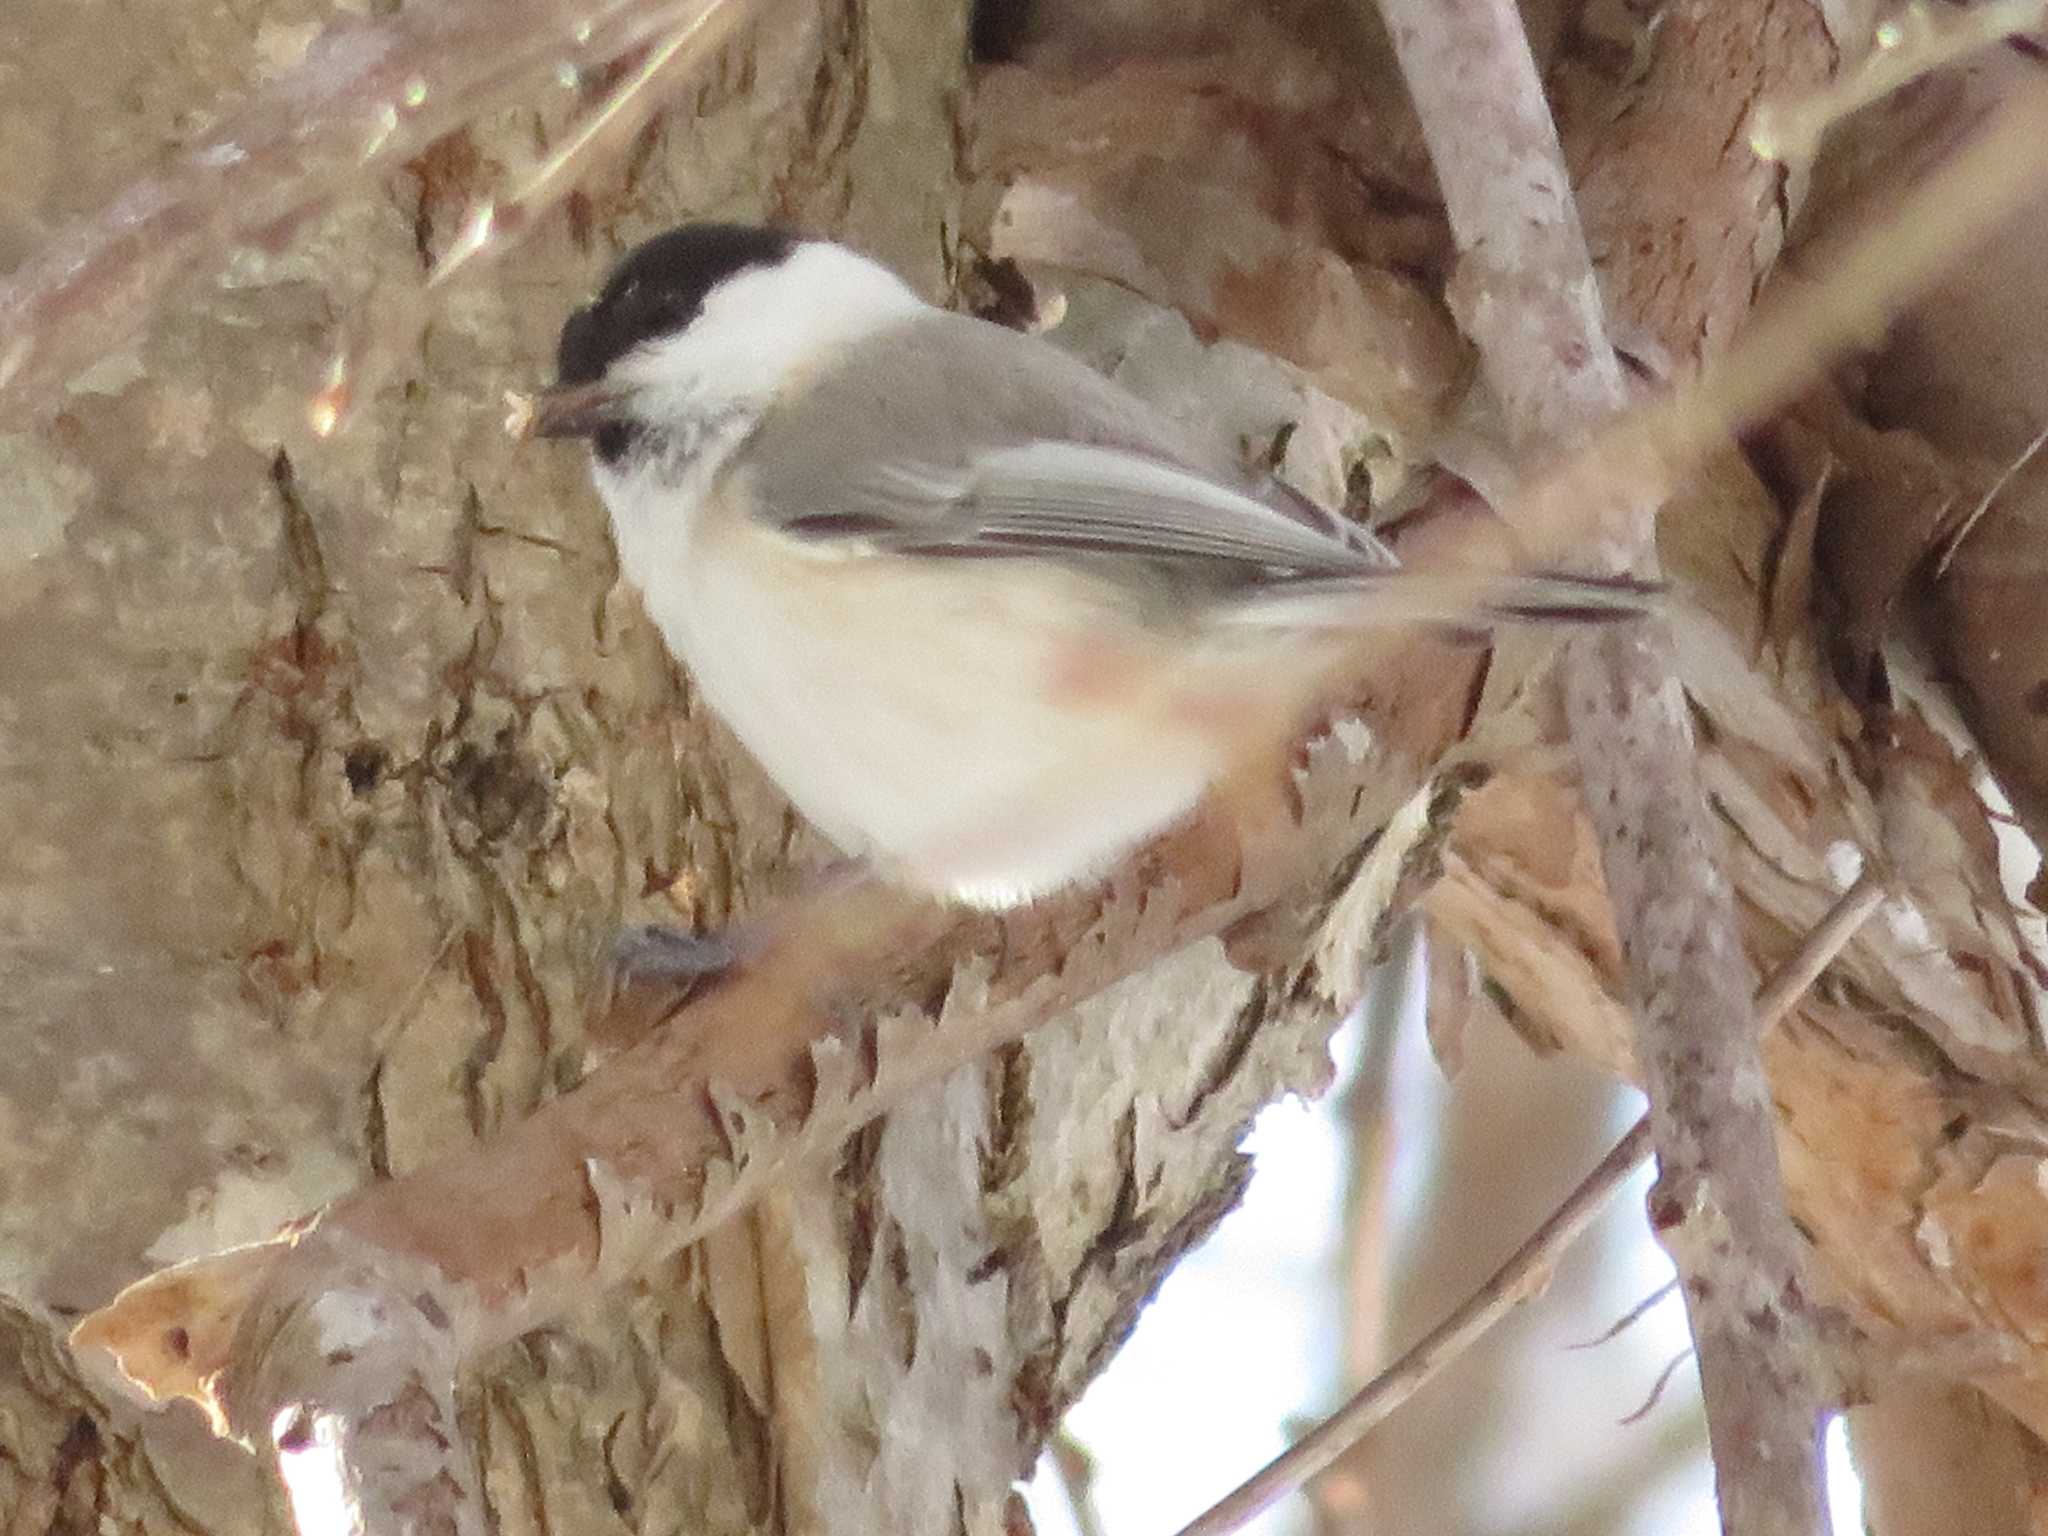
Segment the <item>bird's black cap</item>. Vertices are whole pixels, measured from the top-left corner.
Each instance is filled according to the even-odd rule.
[[[799,242],[793,235],[760,227],[717,223],[684,225],[640,244],[616,266],[596,300],[572,314],[562,328],[557,351],[557,379],[561,385],[589,384],[600,380],[611,363],[643,342],[684,329],[698,314],[708,293],[721,281],[748,268],[773,265],[784,259]]]

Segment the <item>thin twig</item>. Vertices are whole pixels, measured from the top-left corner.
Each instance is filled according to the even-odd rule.
[[[726,40],[746,9],[734,0],[709,0],[648,51],[646,58],[567,137],[505,195],[482,202],[464,221],[463,233],[435,265],[425,283],[430,290],[447,282],[480,253],[497,254],[573,187],[575,180],[637,132],[658,105],[650,89],[663,75],[700,61],[704,53]]]
[[[1585,1231],[1619,1189],[1647,1159],[1652,1148],[1647,1117],[1634,1126],[1541,1225],[1479,1289],[1411,1349],[1297,1443],[1181,1530],[1178,1536],[1226,1536],[1333,1464],[1342,1454],[1463,1353],[1518,1304],[1546,1288],[1555,1259]]]
[[[1639,1322],[1677,1289],[1678,1282],[1675,1277],[1660,1285],[1630,1308],[1613,1323],[1593,1337],[1565,1346],[1570,1351],[1584,1351],[1598,1348],[1618,1338]]]
[[[1619,1426],[1628,1427],[1638,1424],[1654,1410],[1661,1400],[1674,1374],[1681,1365],[1695,1354],[1694,1349],[1689,1346],[1676,1352],[1660,1370],[1648,1394],[1641,1403],[1618,1421]]]
[[[1762,102],[1752,116],[1750,140],[1760,155],[1783,160],[1801,160],[1813,155],[1828,127],[1935,69],[1959,61],[2007,37],[2039,29],[2047,9],[2040,0],[1993,0],[1967,9],[1916,3],[1903,4],[1875,28],[1874,47],[1861,66],[1808,99],[1794,104]]]
[[[409,273],[357,298],[328,363],[324,382],[308,404],[308,422],[315,435],[325,438],[341,428],[357,403],[370,399],[387,382],[431,313],[431,298],[478,259],[500,260],[538,226],[543,216],[606,154],[616,152],[658,109],[663,98],[651,88],[665,76],[679,75],[725,41],[756,10],[738,0],[699,0],[674,31],[650,48],[642,62],[575,126],[563,141],[505,189],[474,201],[460,222],[459,234],[422,281]]]
[[[65,379],[138,333],[173,280],[248,243],[274,247],[347,188],[361,185],[559,64],[603,63],[653,38],[691,30],[713,0],[443,0],[377,19],[345,17],[330,24],[308,47],[302,63],[256,94],[201,145],[132,183],[97,213],[67,228],[0,282],[0,423],[13,423],[56,408]]]
[[[2012,461],[2003,468],[1970,512],[1944,541],[1933,566],[1931,574],[1936,581],[1945,576],[1956,554],[1997,499],[2015,478],[2048,444],[2048,425],[2044,425]]]
[[[1650,1118],[1645,1115],[1497,1271],[1437,1327],[1300,1440],[1180,1531],[1179,1536],[1229,1536],[1272,1504],[1322,1472],[1520,1303],[1544,1289],[1557,1258],[1582,1234],[1621,1186],[1651,1154]],[[1883,883],[1868,872],[1844,893],[1756,993],[1755,1010],[1764,1028],[1773,1027],[1841,951],[1884,896]]]
[[[1788,1014],[1793,1004],[1809,989],[1885,899],[1886,883],[1876,870],[1867,869],[1832,904],[1790,957],[1776,967],[1756,994],[1755,1005],[1760,1030],[1766,1033]]]

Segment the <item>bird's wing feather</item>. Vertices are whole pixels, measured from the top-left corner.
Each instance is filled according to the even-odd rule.
[[[961,317],[934,313],[829,370],[762,425],[775,438],[751,459],[774,467],[758,487],[769,516],[797,537],[934,556],[997,555],[1084,559],[1107,555],[1197,565],[1219,575],[1275,571],[1327,577],[1385,568],[1394,560],[1375,540],[1274,480],[1259,481],[1075,359],[1044,342]]]
[[[1241,492],[1182,466],[1119,449],[1081,443],[1041,440],[984,454],[955,467],[894,461],[876,464],[844,484],[843,510],[855,513],[872,543],[908,553],[1017,555],[1106,554],[1213,562],[1310,574],[1336,575],[1379,568],[1389,563],[1364,545],[1336,539]],[[806,531],[800,518],[791,531]]]

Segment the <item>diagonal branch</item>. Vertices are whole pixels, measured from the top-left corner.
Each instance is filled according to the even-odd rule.
[[[726,1221],[801,1158],[829,1153],[888,1106],[1192,941],[1217,936],[1296,891],[1343,883],[1362,840],[1387,822],[1417,766],[1397,753],[1350,756],[1334,741],[1312,754],[1299,823],[1243,853],[1225,807],[1158,841],[1110,892],[1083,892],[1003,921],[960,914],[869,883],[827,887],[783,910],[735,968],[682,1004],[660,987],[627,990],[603,1033],[640,1039],[577,1087],[487,1144],[340,1199],[305,1227],[144,1278],[77,1327],[74,1347],[109,1350],[126,1376],[152,1396],[192,1399],[222,1433],[274,1452],[300,1509],[300,1490],[345,1488],[355,1505],[335,1520],[299,1514],[302,1532],[418,1529],[421,1512],[463,1536],[480,1527],[471,1456],[454,1418],[454,1373],[478,1354],[571,1309]],[[1387,837],[1371,857],[1398,864],[1403,852]]]

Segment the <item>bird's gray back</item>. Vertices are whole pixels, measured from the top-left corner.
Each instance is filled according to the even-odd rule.
[[[971,317],[934,310],[850,347],[775,408],[762,427],[774,436],[772,460],[830,477],[850,463],[888,456],[958,464],[965,455],[1050,439],[1113,448],[1164,459],[1228,483],[1249,486],[1243,467],[1054,345]]]
[[[1113,449],[1175,465],[1237,491],[1289,519],[1384,563],[1384,553],[1367,535],[1273,477],[1251,473],[1231,444],[1182,426],[1052,343],[964,315],[933,310],[850,346],[774,407],[761,423],[756,461],[772,468],[771,498],[796,516],[829,504],[844,488],[849,467],[883,460],[945,472],[963,469],[976,456],[1045,440]]]

